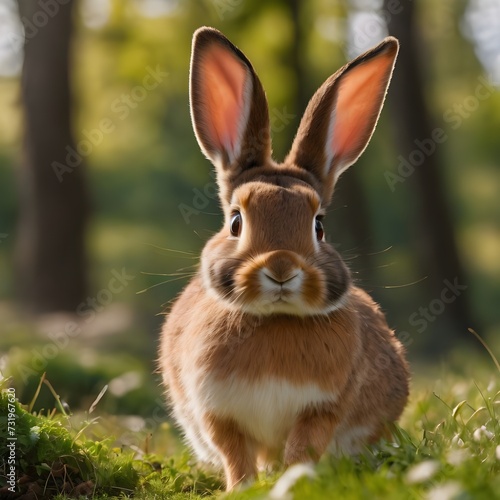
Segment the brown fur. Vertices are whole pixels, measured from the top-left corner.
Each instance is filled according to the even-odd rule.
[[[262,87],[248,59],[215,29],[203,28],[194,36],[191,72],[191,103],[194,126],[200,146],[216,166],[225,221],[223,228],[204,246],[200,271],[176,301],[163,327],[159,364],[176,417],[200,456],[224,467],[228,490],[255,475],[257,462],[281,456],[287,465],[317,459],[332,445],[343,447],[343,439],[351,438],[353,447],[380,439],[402,413],[408,394],[408,369],[403,350],[379,308],[363,290],[353,286],[348,269],[335,249],[315,234],[315,220],[328,204],[338,175],[355,161],[367,145],[378,118],[397,52],[397,42],[391,38],[339,70],[318,90],[308,107],[288,159],[280,166],[271,159],[267,105]],[[270,437],[251,430],[246,415],[242,418],[230,408],[221,407],[217,399],[232,393],[233,386],[259,401],[252,388],[267,388],[294,409],[293,397],[302,398],[292,419],[283,416],[282,428]],[[250,409],[273,429],[279,427],[271,407]],[[232,237],[229,222],[236,211],[241,214],[241,233]],[[213,82],[233,95],[219,104]],[[276,385],[283,383],[283,395],[274,393]]]
[[[220,449],[223,456],[223,463],[226,474],[226,486],[229,491],[240,482],[245,479],[252,478],[256,472],[257,448],[256,443],[241,431],[238,425],[234,420],[227,418],[221,418],[213,414],[207,413],[204,418],[207,427],[207,431],[216,445]]]

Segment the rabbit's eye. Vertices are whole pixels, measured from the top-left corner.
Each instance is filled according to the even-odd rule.
[[[231,215],[230,227],[231,235],[237,237],[241,234],[242,221],[240,212],[236,211]]]
[[[315,228],[316,236],[318,241],[322,241],[324,238],[324,228],[322,222],[320,218],[316,217],[315,222]]]

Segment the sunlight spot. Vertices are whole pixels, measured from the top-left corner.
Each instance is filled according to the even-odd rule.
[[[84,0],[81,4],[80,8],[81,12],[81,17],[85,26],[91,29],[99,29],[104,27],[110,19],[111,13],[111,2],[108,0]]]
[[[493,393],[495,391],[496,385],[496,381],[495,379],[491,379],[488,385],[487,390],[489,393]]]
[[[463,17],[462,31],[467,38],[469,38],[474,46],[475,53],[485,69],[488,73],[490,78],[495,85],[500,85],[500,59],[499,55],[500,45],[500,6],[498,2],[487,0],[470,0]]]
[[[21,71],[23,59],[23,53],[24,39],[23,26],[20,21],[17,5],[13,0],[8,0],[0,3],[0,25],[3,27],[0,31],[0,76],[11,77],[19,75]]]
[[[135,0],[135,7],[139,10],[140,14],[146,17],[153,18],[172,15],[175,11],[179,4],[179,0],[141,0],[139,1]]]
[[[136,415],[130,415],[123,417],[122,420],[123,425],[133,432],[139,432],[145,428],[145,423],[146,425],[145,419],[141,417]]]
[[[457,450],[452,450],[448,453],[447,458],[448,463],[454,466],[458,466],[464,462],[469,456],[469,455],[465,450],[461,450],[455,449]],[[460,438],[459,441],[462,441],[462,445],[463,447],[463,442]]]
[[[109,392],[117,397],[121,397],[135,389],[139,388],[142,382],[142,378],[140,373],[136,371],[132,371],[123,374],[113,379],[109,383]]]
[[[494,223],[477,223],[472,226],[462,231],[461,237],[465,251],[467,260],[473,265],[475,270],[486,273],[493,274],[497,276],[500,274],[500,259],[497,258],[500,253],[500,232]]]
[[[430,490],[426,498],[429,500],[450,500],[457,497],[457,496],[461,491],[460,485],[456,482],[451,481],[444,484],[437,486]]]
[[[432,460],[428,460],[414,466],[410,468],[406,476],[407,482],[411,484],[420,483],[430,480],[437,472],[440,466],[439,462]]]

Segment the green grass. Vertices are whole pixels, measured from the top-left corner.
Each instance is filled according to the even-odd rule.
[[[308,474],[289,484],[288,498],[307,499],[341,498],[346,499],[380,498],[387,499],[500,499],[500,387],[498,374],[493,371],[474,380],[463,375],[450,375],[429,379],[418,377],[394,443],[384,442],[355,458],[334,459],[326,456]],[[108,498],[132,496],[141,499],[197,499],[223,495],[221,477],[206,467],[197,464],[179,444],[176,434],[168,424],[159,422],[153,428],[131,431],[125,418],[105,414],[97,417],[99,401],[85,412],[70,416],[65,414],[64,408],[51,385],[42,379],[39,387],[52,392],[55,410],[33,413],[32,409],[38,393],[25,406],[16,402],[17,478],[22,481],[21,491],[32,490],[41,498],[67,498],[64,494],[82,495],[92,498]],[[282,488],[286,481],[282,470],[272,473],[262,473],[253,485],[226,496],[232,499],[249,499],[268,498],[277,481]],[[8,380],[3,380],[0,413],[2,419],[6,420]],[[0,421],[0,450],[6,450],[7,438],[5,422]],[[6,461],[0,463],[0,488],[5,486]]]

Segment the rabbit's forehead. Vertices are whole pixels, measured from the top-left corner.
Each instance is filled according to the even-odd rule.
[[[246,183],[237,188],[233,193],[230,205],[238,207],[247,212],[261,211],[268,209],[276,210],[280,208],[296,211],[309,212],[314,215],[320,210],[321,202],[319,195],[313,188],[301,182],[280,179],[279,183],[256,181]]]

